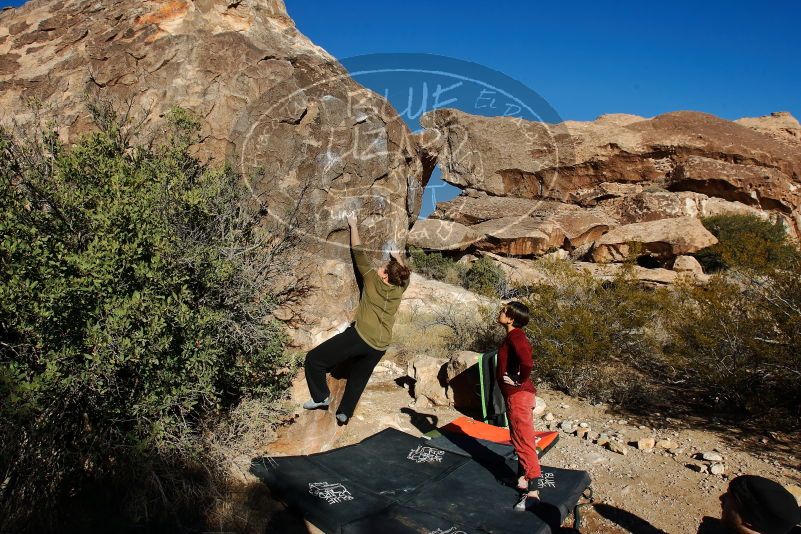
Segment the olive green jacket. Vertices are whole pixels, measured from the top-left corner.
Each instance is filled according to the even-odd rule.
[[[353,251],[356,265],[363,279],[363,287],[355,319],[355,329],[360,336],[368,345],[377,350],[386,350],[390,344],[395,317],[403,294],[409,284],[408,279],[402,287],[385,283],[370,264],[370,260],[363,245],[353,246]]]

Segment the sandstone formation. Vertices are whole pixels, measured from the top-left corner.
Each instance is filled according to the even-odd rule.
[[[438,315],[452,311],[469,315],[476,315],[482,307],[491,307],[496,304],[493,300],[469,291],[465,289],[442,282],[425,278],[415,273],[412,273],[409,287],[404,293],[398,312],[399,317],[418,317],[422,315]]]
[[[416,406],[422,407],[439,406],[447,406],[452,403],[447,396],[445,376],[445,360],[425,355],[419,355],[408,363],[407,375],[415,381],[413,390]]]
[[[751,118],[743,118],[733,121],[770,136],[776,139],[792,145],[801,145],[801,125],[789,112],[775,112],[766,116]]]
[[[420,119],[426,130],[417,136],[422,156],[439,163],[444,180],[464,190],[457,198],[439,204],[430,218],[457,222],[481,236],[464,253],[486,253],[516,283],[533,283],[542,278],[529,259],[558,251],[576,261],[621,262],[636,254],[636,277],[647,283],[671,283],[676,273],[640,272],[643,267],[668,267],[703,278],[700,267],[686,256],[717,242],[697,219],[717,215],[746,214],[782,224],[791,240],[798,240],[801,223],[801,125],[788,113],[729,121],[700,112],[680,111],[649,118],[620,114],[604,115],[591,122],[567,121],[554,125],[511,118],[474,116],[454,109],[436,109]],[[611,268],[591,268],[593,274],[607,279]]]
[[[703,273],[702,267],[696,258],[689,256],[685,256],[677,256],[674,261],[672,266],[672,270],[678,273],[690,273],[694,275],[702,275]]]
[[[111,100],[123,111],[129,107],[133,123],[143,120],[142,132],[158,131],[164,124],[164,116],[174,105],[186,108],[201,118],[204,141],[197,149],[200,156],[220,163],[227,158],[243,173],[255,197],[268,205],[273,224],[280,229],[292,228],[301,238],[294,276],[309,276],[314,295],[297,309],[282,310],[281,317],[294,317],[300,345],[309,346],[325,338],[351,317],[359,298],[347,242],[346,210],[356,210],[364,222],[362,238],[376,249],[376,260],[391,248],[403,248],[408,230],[420,209],[422,167],[414,138],[386,100],[355,83],[336,60],[301,34],[289,17],[282,0],[145,0],[138,2],[75,0],[32,0],[19,8],[0,11],[0,106],[3,123],[29,121],[33,116],[25,100],[40,99],[47,117],[55,118],[62,138],[69,142],[93,128],[84,94]]]
[[[474,234],[472,240],[478,250],[488,250],[509,255],[539,255],[553,248],[567,247],[574,248],[593,241],[617,222],[603,211],[582,209],[578,206],[558,202],[515,198],[484,196],[461,196],[451,201],[440,203],[430,218],[460,223],[460,231],[470,230]],[[429,242],[429,248],[436,250],[447,250],[453,248],[446,243]]]
[[[750,204],[772,209],[775,201],[788,213],[798,207],[801,198],[784,190],[788,184],[801,184],[801,158],[798,147],[753,128],[699,112],[683,111],[668,113],[649,119],[632,116],[605,116],[591,122],[566,121],[556,126],[507,118],[474,116],[453,109],[438,109],[426,114],[420,123],[438,133],[430,150],[438,155],[445,181],[463,188],[481,190],[493,195],[526,198],[544,198],[566,201],[578,191],[607,182],[625,184],[653,184],[677,191],[689,185],[686,176],[708,173],[708,181],[724,181],[728,186],[715,188],[713,183],[692,185],[694,191],[710,191],[727,200],[751,199]],[[697,157],[730,163],[715,170],[706,169]],[[763,175],[769,177],[771,191],[767,190]],[[759,198],[753,198],[752,191],[759,189]]]
[[[434,219],[421,219],[416,222],[408,234],[407,245],[429,250],[463,250],[477,241],[480,237],[474,230],[457,222]]]
[[[681,217],[624,225],[614,228],[596,240],[592,255],[593,260],[598,263],[606,263],[626,260],[631,255],[633,243],[642,247],[638,252],[639,256],[649,255],[662,263],[677,256],[692,253],[717,243],[717,239],[702,225],[699,219],[688,217]]]

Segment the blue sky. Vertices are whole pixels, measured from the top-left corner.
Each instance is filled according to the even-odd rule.
[[[762,115],[783,109],[801,119],[801,40],[797,37],[801,18],[801,1],[749,1],[597,2],[584,1],[537,3],[526,1],[489,2],[472,0],[448,1],[341,1],[287,0],[287,9],[302,32],[339,59],[371,53],[402,52],[432,53],[470,61],[497,70],[533,89],[564,119],[591,120],[604,113],[629,113],[646,116],[682,109],[705,111],[728,119]],[[0,6],[21,4],[2,0]],[[432,209],[429,197],[424,212]],[[451,195],[440,189],[439,197]]]

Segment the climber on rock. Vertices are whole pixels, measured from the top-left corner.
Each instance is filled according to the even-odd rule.
[[[403,294],[409,284],[410,270],[406,265],[402,253],[391,252],[390,261],[378,269],[372,267],[365,248],[361,243],[355,214],[349,214],[347,220],[350,230],[350,243],[356,266],[363,279],[363,287],[354,322],[345,330],[317,346],[307,354],[304,365],[305,374],[311,397],[302,407],[306,409],[328,409],[330,401],[330,392],[326,382],[326,373],[331,371],[339,364],[351,359],[352,365],[343,396],[335,414],[339,425],[346,424],[350,418],[374,368],[385,353],[391,341],[393,324]]]

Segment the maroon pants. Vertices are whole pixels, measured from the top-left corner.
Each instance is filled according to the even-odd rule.
[[[535,479],[541,476],[541,470],[536,450],[536,443],[534,431],[532,411],[535,403],[535,394],[527,391],[518,391],[506,397],[507,415],[512,443],[519,459],[519,470],[518,475],[524,475],[527,480]]]

